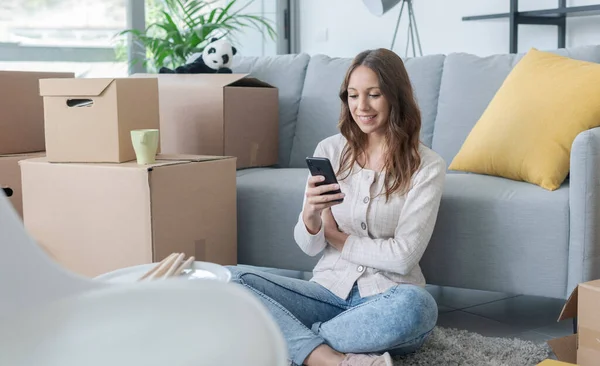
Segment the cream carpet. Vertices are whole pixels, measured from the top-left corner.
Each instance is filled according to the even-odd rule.
[[[486,337],[481,335],[463,330],[436,327],[432,335],[418,352],[414,354],[395,358],[394,366],[433,365],[456,366],[508,366],[535,365],[548,357],[552,354],[547,344],[539,344],[518,339]]]

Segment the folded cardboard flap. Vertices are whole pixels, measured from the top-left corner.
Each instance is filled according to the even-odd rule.
[[[577,334],[573,334],[571,335],[554,339],[547,341],[547,342],[556,356],[558,360],[571,363],[576,364],[577,358]]]
[[[233,157],[227,156],[210,156],[188,155],[157,155],[155,163],[146,165],[139,165],[135,162],[131,163],[125,163],[132,165],[151,171],[155,168],[159,167],[168,166],[191,163],[192,162],[205,162],[221,160],[226,159],[238,159]]]
[[[54,78],[50,79],[40,79],[40,96],[62,96],[66,97],[71,96],[99,96],[116,80],[113,78],[86,79],[82,78],[63,79]]]
[[[196,162],[209,161],[227,159],[233,158],[229,156],[220,156],[204,155],[182,154],[159,154],[156,156],[156,160],[183,161],[192,161]]]
[[[558,321],[575,318],[577,316],[578,304],[578,285],[572,292],[564,306],[559,316]]]
[[[556,356],[558,360],[572,363],[576,363],[577,358],[578,338],[578,334],[573,334],[568,336],[557,338],[547,341],[548,344]],[[577,317],[578,303],[578,285],[572,292],[562,309],[557,321],[561,321],[569,319],[573,319]]]
[[[142,169],[150,171],[157,167],[188,163],[191,162],[203,162],[227,159],[238,159],[230,156],[220,156],[194,155],[158,154],[156,157],[156,162],[152,164],[144,165],[137,164],[135,160],[118,164],[106,163],[69,163],[70,166],[84,166],[93,164],[96,167],[116,168],[123,169],[129,168],[138,169]],[[38,157],[36,158],[27,159],[27,163],[48,163],[48,157]],[[19,161],[19,165],[22,165],[23,161]],[[52,164],[63,164],[61,163],[55,163],[49,162]]]

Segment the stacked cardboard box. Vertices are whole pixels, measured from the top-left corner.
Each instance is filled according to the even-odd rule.
[[[212,156],[159,154],[155,164],[137,165],[129,131],[136,129],[159,129],[159,104],[158,78],[149,78],[40,80],[40,92],[44,100],[46,157],[20,161],[26,227],[39,244],[47,250],[55,260],[76,273],[92,277],[124,267],[159,261],[173,252],[182,252],[197,259],[225,265],[237,263],[236,158],[219,154]]]
[[[26,213],[25,226],[42,247],[56,260],[71,271],[91,277],[129,266],[159,261],[173,252],[182,252],[199,260],[226,265],[237,263],[237,235],[235,158],[190,156],[159,156],[155,164],[141,166],[134,161],[119,164],[51,163],[46,157],[21,161],[23,178],[24,206]]]
[[[40,93],[43,97],[46,128],[45,132],[46,152],[49,162],[120,163],[136,159],[130,136],[130,130],[141,129],[159,129],[158,88],[156,80],[150,79],[117,78],[111,79],[82,79],[48,79],[40,80]]]
[[[74,78],[74,73],[29,72],[14,71],[0,71],[0,187],[9,198],[18,214],[23,218],[21,180],[18,162],[27,158],[43,156],[45,149],[44,116],[43,101],[39,93],[39,80],[46,78]]]

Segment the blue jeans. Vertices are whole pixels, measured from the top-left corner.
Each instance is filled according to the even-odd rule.
[[[382,353],[387,351],[392,355],[400,355],[410,353],[419,349],[433,329],[437,321],[438,313],[437,304],[431,295],[422,287],[406,284],[397,285],[382,294],[361,298],[356,283],[347,299],[341,299],[319,284],[314,282],[282,276],[261,271],[231,266],[227,267],[232,273],[232,282],[241,284],[255,294],[268,309],[278,324],[287,342],[289,355],[294,365],[302,365],[309,354],[319,345],[325,344],[342,353]]]

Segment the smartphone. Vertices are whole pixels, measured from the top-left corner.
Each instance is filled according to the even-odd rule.
[[[328,158],[318,157],[307,157],[306,162],[312,176],[324,176],[325,180],[316,184],[317,186],[324,185],[334,184],[338,184],[335,174],[334,170]],[[341,189],[330,191],[323,194],[336,194],[341,193]],[[342,202],[344,198],[333,201],[334,202]]]

